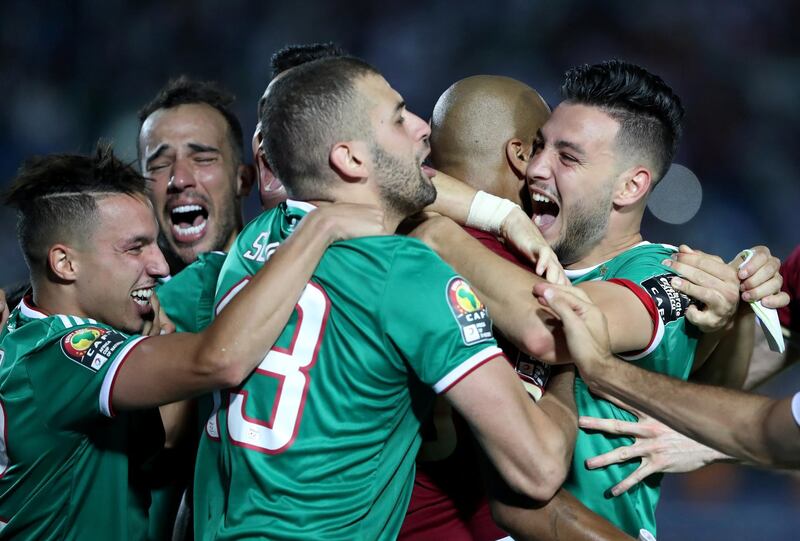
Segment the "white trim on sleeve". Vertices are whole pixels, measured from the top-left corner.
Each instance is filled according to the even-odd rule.
[[[110,418],[114,416],[111,404],[111,394],[113,389],[113,385],[118,371],[123,362],[133,348],[148,337],[146,336],[141,336],[131,341],[120,350],[114,358],[111,365],[105,375],[101,388],[99,399],[99,407],[102,414]]]
[[[496,346],[489,346],[471,356],[453,369],[436,383],[432,386],[437,395],[447,390],[474,369],[491,358],[503,354],[502,350]]]

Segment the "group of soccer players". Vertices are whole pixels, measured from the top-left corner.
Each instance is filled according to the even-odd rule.
[[[689,378],[741,388],[751,355],[755,324],[748,300],[779,308],[788,304],[776,258],[760,246],[746,263],[644,241],[639,230],[648,194],[669,168],[677,148],[683,111],[677,96],[659,77],[628,63],[613,61],[568,70],[562,89],[564,101],[552,112],[535,90],[510,78],[477,75],[455,83],[437,102],[430,124],[407,110],[401,97],[374,68],[329,44],[285,47],[273,56],[273,77],[258,105],[259,125],[252,139],[254,167],[246,164],[242,128],[230,109],[232,98],[213,85],[181,78],[169,83],[140,113],[139,175],[101,145],[94,156],[52,155],[27,161],[5,197],[19,212],[18,235],[30,270],[31,288],[14,308],[0,335],[0,539],[503,539],[621,539],[654,536],[659,476],[644,477],[638,460],[591,469],[587,465],[631,442],[624,435],[577,429],[578,416],[635,423],[623,400],[713,447],[685,440],[687,449],[792,465],[800,439],[775,437],[797,429],[790,404],[745,395],[753,406],[730,411],[743,393],[679,381]],[[243,228],[241,201],[257,183],[265,212]],[[763,422],[766,436],[746,441],[725,423],[738,415],[742,423]],[[722,413],[707,406],[712,392]]]

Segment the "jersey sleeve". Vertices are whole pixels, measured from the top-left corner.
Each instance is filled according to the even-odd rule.
[[[503,355],[492,334],[492,324],[487,310],[466,281],[423,244],[409,239],[409,243],[402,246],[395,253],[380,306],[382,323],[387,337],[423,383],[433,388],[436,393],[443,393],[471,372],[492,358]]]
[[[196,261],[162,284],[157,289],[158,298],[169,319],[175,324],[177,332],[190,332],[197,333],[204,329],[212,321],[217,281],[221,269],[226,257],[223,252],[211,252],[206,254],[201,254]]]
[[[687,308],[693,301],[686,295],[675,290],[671,285],[671,280],[678,275],[674,270],[660,263],[674,252],[671,248],[663,247],[638,254],[621,265],[608,280],[633,292],[642,303],[653,323],[653,332],[647,346],[642,350],[618,355],[625,360],[637,360],[645,357],[657,349],[663,342],[666,335],[685,336],[686,323],[685,314]]]
[[[128,336],[104,325],[92,324],[67,328],[46,345],[41,351],[27,359],[26,364],[29,378],[37,406],[47,417],[51,426],[62,428],[73,428],[101,417],[113,417],[112,399],[115,381],[121,367],[137,344],[147,338],[142,336]]]

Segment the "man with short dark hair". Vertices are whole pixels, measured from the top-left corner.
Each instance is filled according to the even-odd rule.
[[[178,333],[164,336],[153,294],[156,281],[168,273],[168,267],[156,243],[158,230],[142,177],[115,158],[109,148],[100,148],[95,156],[52,155],[34,159],[23,165],[5,200],[18,210],[18,233],[31,274],[32,294],[24,298],[0,333],[0,465],[0,536],[23,539],[147,539],[147,490],[139,467],[164,445],[164,430],[156,407],[216,389],[240,384],[269,349],[327,244],[355,234],[377,235],[383,232],[383,214],[379,209],[332,205],[309,214],[286,243],[274,254],[271,265],[254,277],[248,290],[238,297],[216,321],[200,334]],[[163,426],[172,428],[169,410],[162,410]]]
[[[196,81],[181,77],[171,81],[139,112],[140,128],[137,145],[142,173],[151,180],[150,194],[161,230],[160,242],[173,275],[192,262],[201,254],[213,251],[225,251],[242,227],[241,199],[248,194],[254,180],[253,169],[244,162],[242,127],[231,108],[234,98],[215,83]]]
[[[686,326],[686,317],[709,330],[726,322],[711,319],[713,310],[700,311],[683,292],[688,286],[673,281],[679,271],[691,282],[703,271],[685,268],[680,261],[697,262],[697,254],[681,253],[674,262],[675,248],[644,242],[639,231],[647,194],[668,168],[677,146],[683,112],[679,99],[662,80],[639,67],[618,60],[569,70],[562,90],[565,100],[555,109],[535,139],[526,174],[532,200],[533,219],[556,252],[572,283],[580,283],[609,319],[612,349],[640,366],[686,378],[692,368],[696,341],[700,333]],[[424,224],[418,233],[441,255],[476,284],[500,328],[528,353],[551,362],[564,354],[541,318],[541,306],[528,294],[540,279],[478,250],[477,244],[443,219]],[[635,537],[642,528],[655,532],[654,509],[658,494],[657,482],[615,498],[605,496],[604,492],[634,471],[636,464],[617,465],[600,471],[587,471],[583,461],[618,446],[604,435],[579,432],[572,472],[565,485],[583,503]],[[579,413],[632,420],[627,412],[589,394],[583,381],[577,378],[575,396]],[[545,529],[552,519],[500,505],[495,511],[505,527],[514,534],[535,526]],[[732,293],[736,300],[738,281],[731,269]],[[721,302],[715,298],[700,298],[713,307]]]
[[[433,397],[430,388],[443,395],[465,417],[489,456],[514,489],[543,500],[560,481],[567,458],[568,443],[552,435],[553,424],[530,400],[493,341],[485,308],[468,284],[419,242],[406,237],[392,236],[338,244],[330,249],[299,302],[298,309],[279,342],[244,386],[217,398],[218,410],[211,418],[200,445],[196,482],[195,529],[200,539],[241,537],[391,539],[397,534],[408,501],[420,420]],[[358,201],[376,204],[385,211],[387,228],[392,231],[401,220],[430,203],[436,195],[427,170],[420,165],[428,152],[428,124],[406,110],[403,100],[373,68],[353,58],[325,58],[297,66],[269,86],[263,110],[264,148],[273,172],[284,182],[291,200],[248,224],[229,254],[218,283],[218,309],[222,309],[288,235],[303,214],[326,201]],[[511,424],[493,422],[501,413]]]

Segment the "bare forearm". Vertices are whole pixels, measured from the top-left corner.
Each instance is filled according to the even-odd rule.
[[[745,383],[753,350],[754,342],[755,314],[746,306],[745,311],[736,316],[733,326],[730,330],[725,332],[711,354],[703,365],[692,374],[692,380],[733,389],[741,389]]]
[[[554,432],[554,439],[562,443],[562,455],[568,467],[571,462],[577,431],[577,414],[574,396],[574,367],[570,365],[553,367],[553,372],[547,386],[544,396],[537,403],[540,408],[553,422],[556,428]]]
[[[756,326],[754,339],[755,345],[746,380],[743,388],[749,390],[757,387],[786,368],[800,360],[800,349],[790,334],[786,341],[786,350],[782,353],[771,351],[767,339],[760,326]],[[784,328],[784,338],[789,333]]]
[[[240,381],[253,370],[278,338],[324,252],[333,239],[324,221],[318,221],[316,213],[310,213],[299,225],[295,232],[278,249],[255,275],[245,289],[231,301],[204,332],[204,345],[208,354],[204,358],[212,363],[208,370],[217,370],[220,365],[231,367],[233,381]]]
[[[727,389],[685,382],[644,370],[625,362],[610,358],[595,364],[589,373],[584,373],[585,379],[593,391],[616,396],[698,441],[732,456],[751,462],[773,465],[783,465],[800,461],[800,432],[791,420],[790,410],[787,404],[788,420],[784,411],[774,409],[776,402],[765,397]],[[769,428],[774,426],[768,417],[776,411],[783,413],[781,421],[786,438],[777,449],[767,436]]]
[[[468,185],[454,178],[439,172],[432,180],[437,190],[437,198],[426,210],[439,213],[450,218],[461,225],[465,224],[468,216],[471,203],[477,191]]]
[[[499,490],[493,485],[490,502],[494,520],[518,541],[557,541],[561,540],[580,541],[613,541],[633,539],[602,517],[587,508],[565,489],[560,489],[552,499],[545,503],[522,499],[518,496]]]

